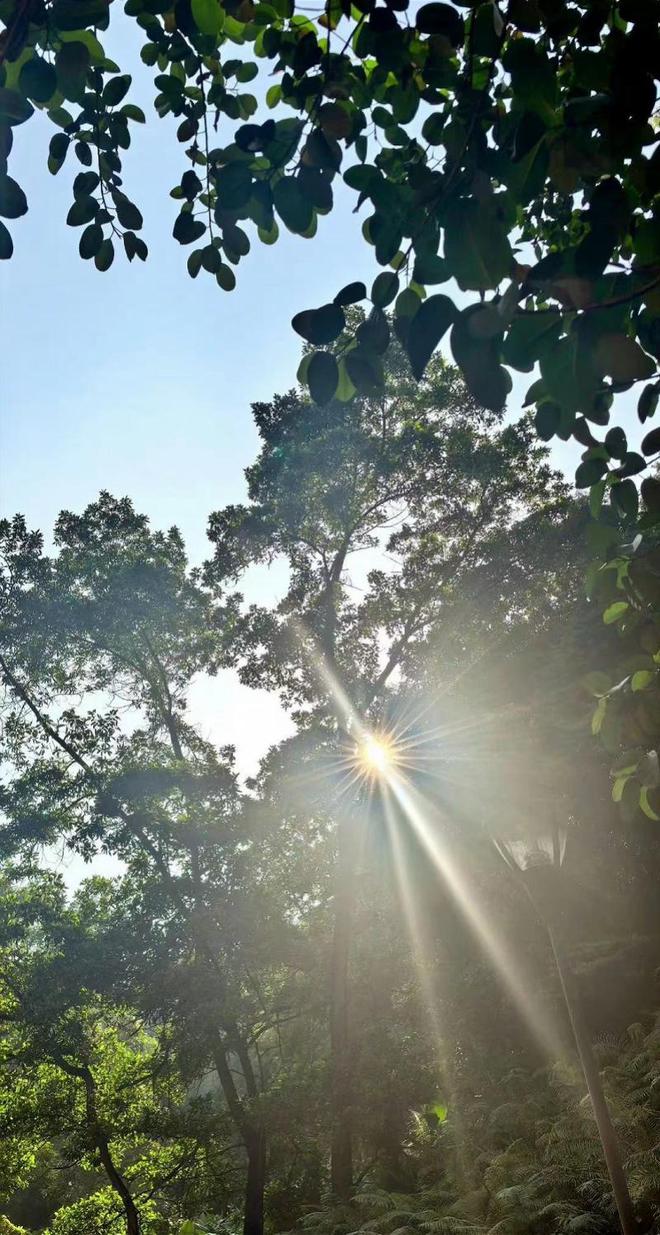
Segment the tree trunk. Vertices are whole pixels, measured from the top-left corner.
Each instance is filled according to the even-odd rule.
[[[623,1166],[617,1135],[610,1116],[597,1063],[594,1057],[591,1039],[583,1017],[573,974],[554,933],[548,928],[554,956],[561,983],[567,1009],[590,1097],[619,1216],[623,1235],[638,1235],[638,1228]]]
[[[356,845],[353,820],[341,820],[338,830],[337,870],[334,905],[334,929],[332,953],[330,1022],[332,1126],[331,1143],[331,1189],[336,1198],[343,1202],[350,1198],[353,1187],[352,1127],[351,1109],[352,1093],[352,1072],[349,1021],[349,983],[348,972],[354,901]]]
[[[266,1178],[266,1141],[263,1129],[257,1128],[246,1137],[246,1149],[248,1162],[247,1169],[244,1209],[243,1235],[263,1235],[264,1223],[264,1198]]]
[[[92,1138],[109,1181],[121,1200],[124,1209],[127,1235],[140,1235],[140,1225],[139,1214],[127,1184],[114,1162],[110,1149],[108,1135],[99,1120],[96,1103],[96,1088],[93,1076],[88,1067],[75,1068],[75,1072],[82,1077],[85,1087],[87,1120]]]
[[[256,1126],[245,1109],[237,1091],[227,1057],[226,1046],[217,1032],[212,1039],[212,1050],[216,1069],[230,1113],[243,1141],[247,1156],[247,1167],[244,1208],[243,1235],[263,1235],[264,1221],[264,1196],[266,1180],[266,1133],[262,1125]],[[243,1070],[249,1097],[256,1097],[256,1085],[248,1054],[236,1033],[237,1051],[243,1058]]]

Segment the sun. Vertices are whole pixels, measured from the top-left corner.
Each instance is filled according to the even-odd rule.
[[[375,779],[386,779],[395,769],[399,760],[396,742],[386,734],[369,734],[364,737],[358,745],[356,753],[356,761],[365,775]]]

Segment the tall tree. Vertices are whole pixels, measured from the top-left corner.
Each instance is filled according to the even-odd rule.
[[[363,729],[384,724],[397,689],[396,682],[417,650],[448,625],[453,630],[453,601],[483,571],[524,516],[552,528],[562,524],[572,506],[567,488],[548,465],[545,450],[535,443],[528,419],[505,426],[500,415],[480,407],[466,390],[457,371],[436,360],[422,385],[417,387],[401,352],[392,352],[385,394],[317,410],[297,391],[253,408],[263,445],[258,462],[247,470],[250,505],[227,507],[211,516],[209,532],[216,554],[205,570],[210,583],[235,578],[249,564],[282,556],[289,569],[289,588],[277,608],[252,607],[237,625],[244,681],[277,688],[304,730],[316,729],[338,758],[350,757]],[[334,1191],[342,1200],[350,1195],[353,1181],[351,1142],[351,1045],[348,1018],[348,964],[360,840],[352,798],[336,793],[332,808],[337,829],[336,885],[330,1009],[334,1093],[332,1179]],[[518,589],[501,598],[500,622],[532,591],[544,587],[540,577],[518,575]],[[354,573],[359,552],[368,558],[358,584]]]
[[[5,689],[4,754],[13,771],[3,791],[4,852],[30,854],[40,845],[62,841],[87,856],[100,847],[123,860],[136,887],[127,886],[137,927],[144,929],[143,944],[164,967],[146,994],[164,1014],[178,1013],[180,1026],[201,1035],[204,1067],[210,1059],[247,1158],[244,1210],[244,1235],[262,1235],[266,1161],[265,1130],[259,1109],[258,1026],[263,1034],[277,1025],[281,978],[271,983],[272,1002],[264,1006],[260,988],[247,995],[251,966],[267,965],[255,923],[272,922],[268,943],[277,965],[277,938],[293,931],[260,868],[256,839],[241,808],[230,752],[203,741],[185,719],[186,693],[196,673],[213,673],[224,661],[238,603],[189,572],[179,534],[153,532],[127,501],[104,495],[80,516],[65,512],[57,522],[55,556],[48,558],[20,519],[2,525],[4,602],[1,670]],[[130,962],[136,981],[141,983],[138,953]]]

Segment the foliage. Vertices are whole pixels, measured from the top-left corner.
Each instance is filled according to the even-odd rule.
[[[524,609],[535,580],[532,545],[543,528],[549,539],[575,511],[567,487],[548,465],[546,449],[535,443],[528,418],[506,425],[500,414],[484,410],[468,395],[456,369],[436,358],[421,386],[412,381],[400,348],[388,353],[384,392],[319,411],[297,390],[252,409],[263,444],[258,460],[247,472],[249,505],[228,507],[211,515],[208,532],[216,553],[204,572],[208,583],[221,586],[251,564],[283,556],[289,571],[287,594],[272,612],[253,605],[236,626],[240,671],[246,683],[276,687],[301,721],[346,725],[323,673],[328,670],[359,714],[385,715],[395,681],[435,631],[460,629],[452,606],[456,595],[464,596],[490,569],[497,576],[514,528],[524,528],[526,515],[534,529],[522,550],[526,563],[501,598],[496,620],[504,624],[516,605]]]
[[[605,1235],[617,1230],[617,1221],[592,1117],[585,1106],[578,1077],[564,1066],[529,1074],[518,1068],[490,1083],[487,1092],[461,1106],[460,1124],[450,1107],[448,1122],[432,1131],[420,1112],[412,1118],[407,1151],[423,1173],[425,1161],[446,1162],[442,1179],[412,1192],[392,1193],[366,1182],[347,1209],[322,1209],[309,1213],[296,1231],[317,1233],[372,1232],[376,1235],[421,1232],[437,1235],[490,1235],[504,1231],[575,1235],[580,1231]],[[633,1026],[620,1038],[600,1043],[600,1062],[626,1152],[635,1199],[644,1225],[657,1222],[660,1209],[660,1178],[657,1161],[658,1022]],[[450,1163],[461,1163],[458,1175]]]
[[[452,352],[474,397],[496,411],[504,404],[511,382],[505,365],[526,372],[540,361],[541,378],[530,394],[542,437],[575,435],[588,446],[579,482],[586,485],[608,473],[608,459],[617,461],[610,475],[620,502],[631,501],[623,481],[644,466],[619,431],[596,449],[587,422],[605,425],[613,392],[654,376],[657,351],[657,134],[652,126],[658,53],[657,0],[623,0],[613,8],[588,0],[576,5],[525,0],[501,8],[487,0],[470,5],[424,4],[409,18],[406,0],[385,5],[329,0],[318,16],[295,10],[293,0],[270,5],[246,0],[198,0],[176,3],[130,0],[124,10],[144,34],[143,62],[154,70],[156,113],[174,117],[189,166],[171,192],[181,204],[173,234],[183,247],[204,241],[187,259],[191,275],[207,270],[224,289],[235,286],[233,268],[250,249],[247,221],[267,244],[277,239],[279,221],[296,234],[309,238],[333,204],[333,183],[338,176],[371,210],[362,228],[383,270],[370,289],[353,282],[323,307],[298,313],[293,326],[309,342],[322,348],[342,334],[347,304],[370,300],[372,314],[336,360],[323,350],[311,357],[308,377],[320,402],[382,385],[381,358],[391,333],[382,311],[396,300],[395,327],[419,379],[440,339],[451,329]],[[99,37],[116,15],[108,0],[58,0],[48,7],[3,0],[3,148],[8,155],[14,130],[40,108],[58,129],[50,144],[49,168],[59,173],[72,146],[82,169],[75,178],[69,225],[82,227],[80,253],[105,271],[114,259],[114,240],[121,240],[129,258],[146,258],[142,215],[123,187],[121,153],[131,143],[130,126],[145,117],[130,100],[131,78],[107,58]],[[23,191],[6,172],[1,186],[4,217],[19,217],[28,209]],[[265,109],[243,86],[258,76],[262,61],[271,78]],[[452,279],[472,297],[466,308],[433,288]],[[642,396],[643,415],[651,415],[658,388],[648,386]],[[212,146],[212,129],[241,123]],[[3,224],[3,255],[10,256],[13,244]]]
[[[456,370],[436,356],[416,382],[402,348],[389,349],[383,390],[318,409],[300,388],[253,408],[262,447],[248,474],[248,501],[210,516],[213,555],[202,569],[190,569],[178,531],[159,532],[127,501],[104,493],[82,513],[62,512],[51,551],[20,517],[0,524],[2,727],[0,942],[0,1107],[8,1221],[55,1235],[79,1229],[160,1235],[276,1232],[316,1212],[342,1235],[356,1229],[477,1231],[510,1222],[509,1209],[554,1235],[583,1214],[611,1217],[603,1168],[582,1091],[564,1078],[551,1085],[540,1052],[457,897],[399,811],[355,773],[356,723],[401,727],[423,745],[423,758],[406,769],[491,935],[520,956],[526,992],[561,1038],[560,995],[545,934],[488,840],[504,821],[537,828],[550,809],[570,826],[565,898],[556,903],[569,937],[598,949],[598,1000],[586,1000],[590,1024],[618,1032],[620,1016],[647,1022],[647,998],[621,976],[635,967],[624,948],[614,970],[606,946],[613,930],[657,929],[655,833],[617,829],[605,808],[603,760],[575,737],[575,678],[599,659],[610,635],[579,596],[586,511],[553,469],[526,416],[513,423],[476,403]],[[296,721],[296,735],[268,754],[254,783],[239,785],[231,751],[204,737],[190,719],[192,685],[232,664],[246,683],[277,691]],[[656,1038],[640,1031],[603,1063],[642,1217],[652,1213]],[[90,878],[70,896],[47,867],[55,845],[120,860],[115,879]],[[351,1131],[351,1180],[360,1182],[361,1205],[337,1214],[329,1203],[338,1111]],[[277,558],[287,567],[286,595],[272,607],[245,604],[237,591],[247,567]],[[567,1144],[583,1136],[589,1147],[571,1173]],[[598,1199],[575,1195],[587,1164]],[[339,1052],[335,1030],[338,1005],[348,1024]],[[359,332],[365,319],[352,309],[348,326]],[[345,1082],[338,1105],[337,1058]]]

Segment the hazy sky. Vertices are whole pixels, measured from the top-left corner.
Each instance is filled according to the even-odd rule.
[[[359,277],[369,281],[377,271],[348,194],[321,224],[315,240],[307,241],[285,232],[272,248],[256,244],[237,269],[237,290],[226,295],[205,272],[192,282],[184,266],[189,251],[172,240],[171,230],[178,206],[167,194],[188,164],[169,124],[154,118],[149,70],[137,61],[135,100],[145,107],[147,126],[131,125],[135,142],[125,158],[125,187],[144,213],[150,260],[129,265],[121,252],[105,275],[77,255],[80,230],[65,226],[71,180],[80,167],[71,153],[58,177],[52,178],[45,167],[52,126],[39,116],[14,130],[13,174],[27,190],[29,215],[10,224],[15,242],[15,257],[0,269],[0,305],[4,359],[0,443],[0,508],[5,515],[20,511],[47,534],[62,507],[81,509],[103,488],[129,497],[161,528],[177,523],[196,562],[206,556],[205,526],[209,511],[244,497],[243,469],[254,458],[257,442],[248,405],[294,385],[300,344],[289,323],[293,312],[328,301],[342,285]],[[209,736],[236,743],[241,770],[253,772],[261,753],[289,727],[275,698],[241,688],[229,673],[195,690],[194,710]],[[121,18],[108,47],[124,69],[134,67],[140,40],[135,24]],[[258,571],[250,579],[251,599],[272,597],[278,572]],[[516,384],[510,408],[515,412],[530,379],[525,374]],[[569,466],[576,454],[560,444],[553,456],[559,465]]]

